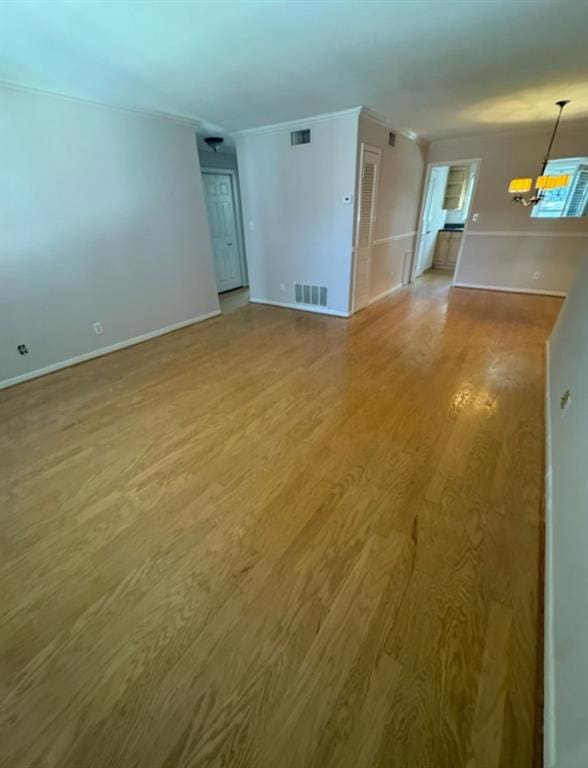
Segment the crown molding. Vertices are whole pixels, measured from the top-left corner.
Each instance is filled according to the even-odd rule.
[[[203,121],[198,119],[182,115],[157,111],[151,111],[138,108],[129,108],[83,98],[45,89],[38,88],[0,79],[0,87],[32,94],[43,95],[68,101],[109,110],[116,112],[153,119],[157,119],[198,128],[203,125]]]
[[[525,124],[511,125],[500,127],[476,126],[465,129],[458,133],[454,132],[444,132],[424,137],[429,144],[447,141],[478,139],[482,140],[495,138],[498,136],[503,137],[542,134],[549,135],[552,125],[545,122],[541,123],[534,122]],[[563,119],[558,128],[558,133],[564,133],[568,130],[576,130],[588,125],[588,116]]]
[[[421,142],[420,138],[413,130],[399,129],[393,125],[389,119],[364,106],[359,106],[344,110],[310,116],[304,118],[235,131],[230,134],[236,138],[250,135],[268,133],[290,130],[302,129],[311,124],[349,116],[360,116],[389,129],[411,140]]]
[[[401,129],[394,126],[390,119],[366,107],[361,107],[360,115],[371,121],[405,137],[413,141],[419,142],[423,141],[424,137],[420,137],[417,133],[409,129]]]
[[[251,135],[285,131],[290,130],[302,129],[312,124],[339,118],[360,115],[362,107],[356,107],[335,112],[315,115],[300,119],[291,120],[273,124],[233,131],[230,135],[237,138]]]

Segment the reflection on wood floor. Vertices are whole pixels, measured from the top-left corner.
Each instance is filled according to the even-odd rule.
[[[249,287],[243,287],[234,290],[225,292],[219,295],[219,301],[222,313],[227,314],[246,305],[249,301]]]
[[[229,314],[0,393],[2,470],[1,497],[0,764],[12,768],[182,768],[208,766],[253,768],[530,768],[536,741],[543,428],[544,344],[561,304],[560,299],[449,288],[446,279],[431,276],[347,320],[248,304]]]

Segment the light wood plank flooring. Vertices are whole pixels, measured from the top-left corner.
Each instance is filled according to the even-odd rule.
[[[228,314],[246,305],[249,300],[249,287],[243,287],[219,294],[219,301],[223,314]]]
[[[0,491],[1,660],[0,765],[15,768],[526,768],[539,764],[537,742],[542,515],[544,344],[561,304],[559,299],[456,289],[434,275],[347,320],[256,305],[0,393],[2,476]]]

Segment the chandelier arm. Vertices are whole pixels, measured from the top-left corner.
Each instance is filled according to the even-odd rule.
[[[561,100],[556,103],[559,107],[559,112],[557,117],[555,123],[549,144],[543,162],[540,175],[543,175],[548,162],[550,157],[551,150],[553,145],[560,121],[562,113],[564,108],[569,102],[569,100]]]

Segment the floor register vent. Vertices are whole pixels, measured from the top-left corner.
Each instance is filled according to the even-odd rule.
[[[302,284],[295,284],[295,303],[318,306],[327,307],[327,287],[321,286]]]

